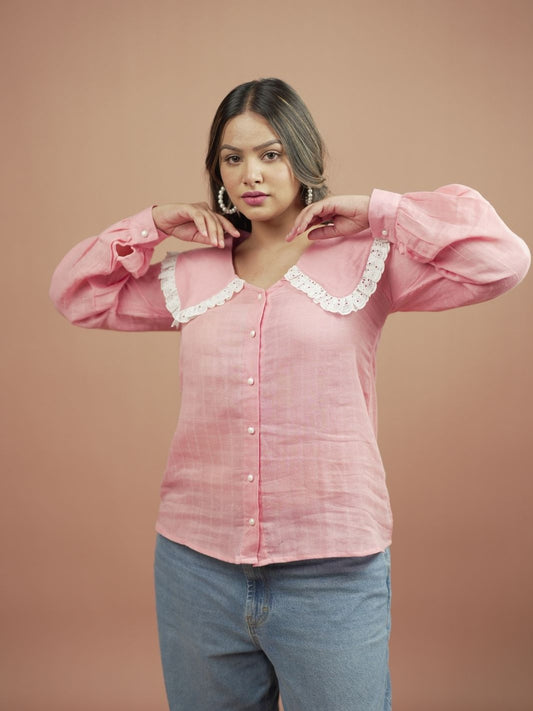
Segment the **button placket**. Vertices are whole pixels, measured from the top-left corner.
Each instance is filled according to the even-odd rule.
[[[258,556],[260,522],[259,517],[259,484],[260,478],[259,463],[260,440],[259,399],[260,391],[259,372],[260,346],[261,342],[260,331],[263,314],[267,303],[266,293],[256,292],[254,299],[250,304],[250,320],[247,328],[243,333],[244,344],[240,388],[245,388],[242,392],[244,421],[246,430],[244,434],[244,452],[243,463],[245,468],[242,476],[243,496],[243,519],[246,523],[247,533],[243,542],[243,554],[250,556]]]

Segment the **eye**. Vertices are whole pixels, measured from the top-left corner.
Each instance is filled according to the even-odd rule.
[[[223,161],[228,164],[233,165],[237,164],[240,160],[240,159],[239,155],[231,154],[224,157]]]
[[[262,156],[268,161],[273,161],[277,159],[280,155],[281,154],[277,151],[271,150],[272,151],[268,151]]]

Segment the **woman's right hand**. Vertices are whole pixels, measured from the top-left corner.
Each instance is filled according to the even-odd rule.
[[[152,208],[152,216],[156,227],[161,231],[169,235],[185,241],[191,241],[224,248],[224,233],[226,232],[235,237],[240,235],[239,231],[235,228],[231,222],[222,215],[214,212],[206,202],[189,204],[183,203],[159,205]]]

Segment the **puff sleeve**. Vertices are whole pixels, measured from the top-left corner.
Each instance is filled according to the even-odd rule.
[[[437,311],[479,302],[491,299],[511,289],[523,279],[529,268],[531,256],[527,245],[507,227],[490,204],[479,192],[463,185],[454,184],[442,187],[432,192],[419,192],[402,195],[382,190],[373,190],[369,210],[370,227],[374,237],[388,240],[392,245],[386,271],[387,276],[385,280],[392,311]]]
[[[137,214],[119,221],[97,236],[86,239],[69,251],[56,268],[51,281],[50,296],[58,311],[73,324],[83,327],[133,331],[172,330],[172,317],[166,307],[160,283],[160,264],[149,265],[154,249],[167,235],[157,230],[152,219],[152,208],[150,207]]]

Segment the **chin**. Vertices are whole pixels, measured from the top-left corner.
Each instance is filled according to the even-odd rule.
[[[272,211],[260,206],[252,207],[245,205],[243,209],[239,209],[239,212],[250,221],[263,221],[275,218],[277,215],[272,213]]]

